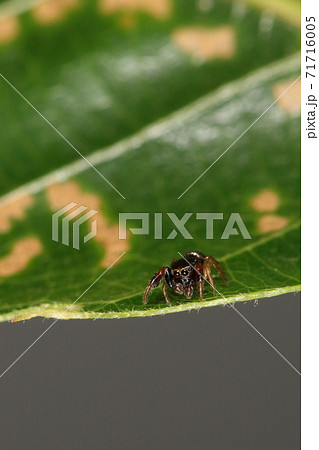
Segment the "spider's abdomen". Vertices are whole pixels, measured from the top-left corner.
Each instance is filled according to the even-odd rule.
[[[197,264],[203,264],[203,263],[205,259],[205,255],[199,252],[196,252],[192,251],[194,252],[189,252],[185,253],[183,258],[172,263],[171,265],[172,269],[185,267],[189,265],[194,267]]]

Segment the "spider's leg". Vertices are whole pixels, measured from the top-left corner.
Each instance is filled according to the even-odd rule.
[[[212,266],[220,277],[225,285],[228,286],[228,281],[227,276],[222,266],[216,259],[211,256],[207,256],[205,259],[204,264],[204,270],[206,265],[206,267],[208,267],[210,274],[210,266]]]
[[[168,298],[167,293],[167,285],[165,280],[164,280],[162,285],[162,289],[165,300],[168,306],[171,306],[171,304]]]
[[[210,271],[211,263],[206,259],[210,257],[206,257],[204,262],[203,265],[203,275],[205,280],[209,280],[208,281],[212,288],[213,292],[213,296],[217,295],[216,294],[215,284],[213,278],[211,274],[211,269]]]
[[[201,277],[198,282],[199,297],[199,301],[202,301],[203,299],[203,285],[204,281]]]
[[[196,271],[198,274],[198,279],[197,283],[199,294],[199,301],[202,301],[203,299],[203,286],[204,282],[203,273],[203,265],[201,264],[196,264],[194,267]]]
[[[168,269],[168,267],[162,267],[152,278],[149,283],[144,293],[143,302],[145,305],[147,302],[148,296],[150,291],[153,287],[157,287],[160,283],[165,275],[165,274]]]

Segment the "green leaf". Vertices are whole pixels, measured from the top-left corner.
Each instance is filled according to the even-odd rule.
[[[221,1],[189,2],[161,0],[150,4],[152,10],[101,12],[98,2],[74,2],[55,19],[43,10],[28,10],[25,5],[18,15],[4,16],[3,21],[11,21],[11,37],[2,40],[0,21],[0,65],[3,78],[0,82],[1,154],[0,199],[0,319],[22,320],[37,316],[68,318],[94,318],[147,316],[278,295],[300,289],[299,211],[300,207],[299,179],[300,101],[298,95],[299,81],[283,93],[299,77],[299,32],[291,24],[253,6]],[[170,292],[172,307],[166,307],[160,288],[153,289],[147,306],[142,305],[143,291],[153,273],[190,249],[210,254],[222,262],[231,282],[226,288],[216,276],[216,287],[221,294],[214,298],[207,284],[204,302],[198,302],[197,294],[189,301]],[[52,214],[71,202],[97,210],[98,236],[83,244],[84,237],[91,229],[88,221],[80,227],[80,250],[62,244],[61,229],[58,243],[52,240]],[[128,235],[127,241],[118,240],[118,213],[150,213],[150,235]],[[172,212],[180,218],[186,212],[193,213],[186,225],[193,239],[188,241],[178,234],[175,239],[166,239],[174,227],[167,214]],[[241,233],[220,239],[231,215],[239,213],[252,239],[244,239]],[[223,213],[223,219],[214,221],[214,239],[206,239],[205,221],[196,219],[196,213]],[[154,213],[163,213],[163,239],[154,238]],[[73,148],[23,99],[22,95],[72,144]],[[84,292],[124,251],[124,255],[82,296]],[[87,157],[104,179],[75,150]],[[112,189],[105,179],[109,181],[125,198]],[[12,21],[19,24],[13,34]],[[17,9],[22,2],[11,2]],[[280,94],[282,98],[269,108]],[[127,226],[137,227],[132,220]]]

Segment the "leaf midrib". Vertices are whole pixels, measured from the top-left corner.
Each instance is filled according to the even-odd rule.
[[[47,2],[47,0],[8,0],[8,1],[0,5],[0,21],[5,18],[14,14],[19,15],[25,13],[29,11],[33,8],[43,3]]]
[[[191,103],[150,124],[133,134],[121,140],[116,143],[91,153],[86,159],[92,164],[96,166],[107,161],[111,161],[132,150],[136,150],[148,140],[161,137],[168,129],[195,114],[202,111],[207,108],[228,100],[235,95],[252,86],[257,86],[265,81],[282,75],[283,69],[286,73],[300,68],[300,51],[290,56],[281,60],[263,67],[208,93]],[[91,168],[84,159],[78,158],[73,162],[46,174],[11,191],[1,196],[0,197],[0,207],[18,199],[28,194],[35,194],[41,191],[53,183],[63,182]]]

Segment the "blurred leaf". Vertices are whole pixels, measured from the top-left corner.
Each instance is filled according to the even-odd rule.
[[[0,83],[1,157],[0,261],[1,293],[0,313],[3,320],[14,317],[19,321],[37,315],[67,318],[145,316],[225,303],[225,298],[212,299],[210,289],[206,290],[205,301],[201,303],[172,295],[172,308],[166,308],[159,289],[153,290],[147,306],[142,306],[142,293],[153,273],[185,251],[196,250],[212,255],[224,263],[231,283],[226,289],[216,277],[217,288],[229,302],[277,295],[299,289],[299,145],[300,139],[298,82],[190,189],[178,200],[179,196],[250,126],[299,75],[299,56],[289,56],[299,49],[299,31],[270,14],[240,3],[217,1],[161,1],[143,11],[100,12],[102,2],[65,2],[58,19],[41,9],[27,11],[14,18],[19,24],[15,35],[1,44],[1,22],[0,27],[0,72],[70,141],[125,198],[117,194],[3,79]],[[77,250],[51,239],[51,215],[71,201],[98,210],[98,234]],[[150,236],[129,235],[127,242],[117,240],[118,212],[150,212]],[[240,234],[223,241],[221,236],[232,212],[239,212],[252,238],[245,241]],[[175,240],[166,239],[174,227],[166,212],[174,212],[179,218],[186,212],[194,213],[186,225],[194,239],[188,241],[178,234]],[[204,221],[195,219],[195,212],[221,212],[225,218],[214,222],[214,240],[206,239]],[[128,251],[74,306],[70,306],[124,250]],[[163,213],[163,240],[154,239],[154,212]],[[90,229],[87,222],[81,228],[81,242]],[[136,0],[136,5],[151,4]]]

